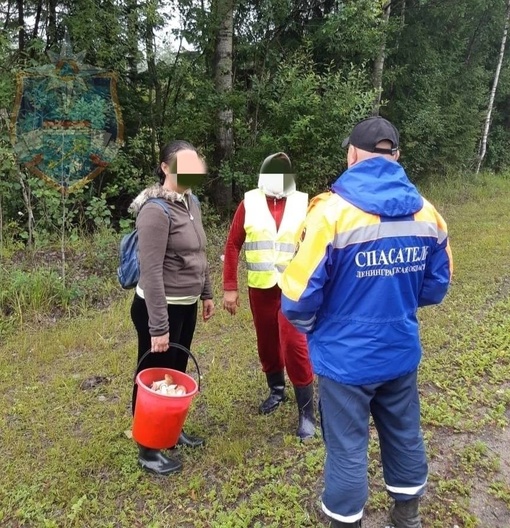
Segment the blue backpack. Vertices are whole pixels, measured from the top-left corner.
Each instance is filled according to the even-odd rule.
[[[119,255],[119,266],[117,269],[117,276],[120,284],[123,289],[132,289],[137,285],[140,274],[140,268],[138,250],[138,234],[136,229],[130,233],[125,235],[120,242]],[[150,202],[158,203],[163,209],[170,219],[170,211],[168,203],[165,200],[157,198],[150,198],[143,205]]]

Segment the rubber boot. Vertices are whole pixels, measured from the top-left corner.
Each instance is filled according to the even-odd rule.
[[[160,475],[167,475],[174,472],[180,471],[182,468],[182,463],[176,459],[166,457],[160,450],[147,448],[138,444],[139,451],[138,462],[144,470]]]
[[[177,442],[177,445],[185,447],[194,448],[200,447],[205,445],[205,441],[202,437],[192,436],[187,434],[183,431],[181,431],[179,438]]]
[[[296,435],[303,441],[312,438],[315,434],[315,428],[316,422],[315,415],[313,383],[311,383],[304,387],[298,387],[294,386],[294,390],[299,414],[299,421]]]
[[[285,383],[284,370],[272,373],[266,373],[267,382],[270,389],[270,393],[268,397],[259,407],[259,412],[262,414],[269,414],[275,411],[282,402],[286,401],[287,398],[285,394]]]
[[[361,528],[361,520],[357,520],[357,521],[351,523],[347,523],[336,520],[331,520],[331,528]]]
[[[419,498],[414,498],[407,501],[395,501],[390,511],[390,518],[394,528],[422,528],[419,512]]]

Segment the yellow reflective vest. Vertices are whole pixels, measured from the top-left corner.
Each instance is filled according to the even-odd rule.
[[[276,228],[276,223],[268,207],[266,196],[262,190],[255,189],[244,194],[245,218],[244,227],[246,235],[245,242],[245,253],[248,272],[248,286],[255,288],[268,289],[279,283],[281,274],[291,260],[295,252],[295,244],[299,229],[306,216],[308,198],[307,194],[297,191],[287,196],[283,217],[278,232]]]

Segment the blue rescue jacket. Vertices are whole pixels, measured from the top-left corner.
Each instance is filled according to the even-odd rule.
[[[417,307],[440,303],[448,290],[452,271],[452,262],[445,222],[433,206],[420,195],[400,164],[382,157],[375,157],[356,164],[342,174],[332,186],[332,191],[317,196],[310,204],[297,252],[282,276],[282,312],[298,330],[307,334],[310,356],[315,373],[346,384],[363,385],[394,379],[416,370],[421,358],[421,349],[417,316]]]

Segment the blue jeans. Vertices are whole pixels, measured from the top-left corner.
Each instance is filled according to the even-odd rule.
[[[372,415],[378,434],[384,478],[388,492],[395,500],[408,500],[422,495],[425,490],[428,469],[426,455],[420,425],[420,409],[417,385],[417,371],[390,381],[361,386],[347,385],[319,375],[319,406],[321,414],[321,426],[326,449],[325,487],[322,499],[323,510],[328,516],[343,522],[353,522],[361,518],[368,495],[368,483],[367,472],[368,462],[369,418]]]

